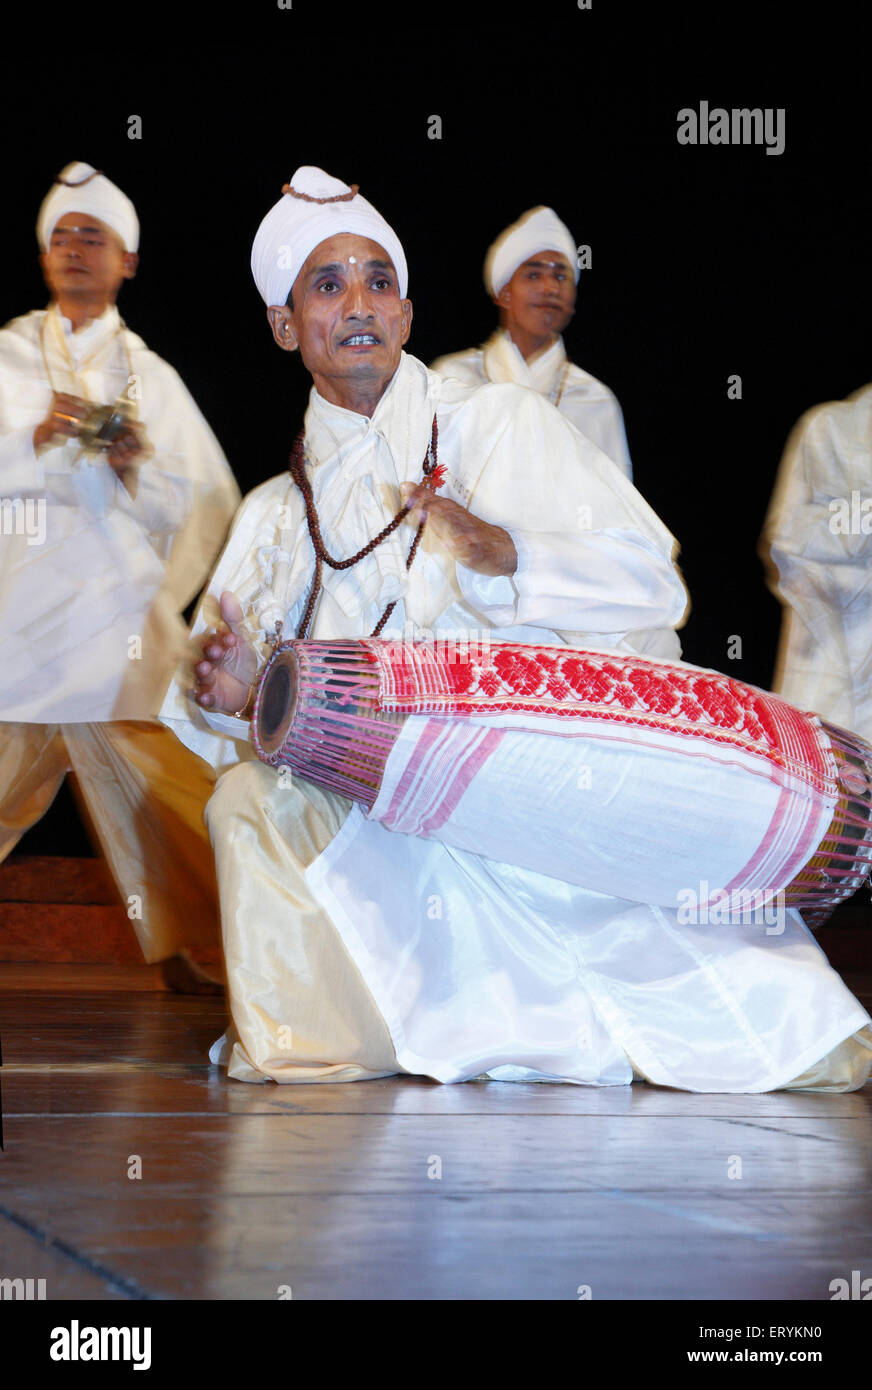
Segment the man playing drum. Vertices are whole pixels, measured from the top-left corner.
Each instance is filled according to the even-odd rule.
[[[419,835],[392,832],[335,791],[256,760],[250,735],[257,677],[276,637],[472,639],[615,652],[628,661],[669,657],[687,603],[669,534],[618,468],[535,393],[508,383],[470,388],[441,379],[403,351],[412,321],[403,248],[390,226],[356,190],[314,168],[299,168],[254,238],[252,267],[276,344],[300,354],[315,383],[289,472],[261,485],[245,500],[196,622],[195,705],[182,681],[172,688],[160,715],[193,750],[224,771],[206,810],[218,874],[233,1025],[211,1053],[237,1080],[299,1082],[355,1080],[408,1072],[451,1082],[479,1077],[626,1085],[636,1077],[693,1090],[759,1091],[792,1085],[842,1090],[863,1084],[872,1054],[861,1033],[869,1017],[831,969],[796,912],[786,909],[777,936],[758,924],[687,924],[676,910],[610,895]],[[626,827],[627,843],[658,830],[650,807],[646,824]],[[495,815],[508,788],[496,780],[488,793]],[[596,784],[604,808],[610,787]],[[525,837],[521,804],[516,839]]]

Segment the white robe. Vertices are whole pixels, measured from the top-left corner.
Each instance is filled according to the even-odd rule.
[[[844,401],[820,406],[803,416],[787,443],[763,536],[773,567],[769,583],[784,604],[775,688],[784,698],[872,741],[872,385]]]
[[[179,614],[203,585],[239,498],[238,488],[218,443],[176,372],[127,329],[118,334],[119,314],[114,306],[77,333],[55,306],[12,320],[0,333],[0,523],[3,532],[0,559],[0,720],[47,724],[154,718],[185,637]],[[53,388],[102,404],[125,394],[133,403],[155,453],[139,467],[135,499],[103,458],[88,459],[74,439],[35,456],[32,431],[49,411]]]
[[[868,1016],[835,974],[796,913],[788,911],[782,934],[766,936],[761,925],[684,925],[675,911],[611,897],[425,839],[390,832],[356,806],[305,874],[307,884],[375,1001],[401,1068],[456,1082],[487,1072],[500,1079],[560,1079],[590,1084],[629,1084],[633,1060],[654,1082],[694,1090],[763,1091],[786,1083],[869,1021]],[[387,600],[401,595],[390,629],[412,635],[488,631],[492,640],[568,643],[633,651],[633,637],[680,621],[687,597],[671,556],[675,543],[649,507],[612,463],[532,392],[493,384],[471,393],[405,357],[370,420],[329,404],[313,390],[305,421],[313,488],[325,543],[334,556],[352,554],[395,512],[400,482],[419,477],[435,405],[439,427],[439,460],[448,467],[446,494],[466,502],[476,515],[510,530],[519,552],[518,572],[510,579],[474,575],[425,540],[409,577],[402,568],[411,533],[404,527],[365,561],[340,575],[328,569],[311,636],[359,636],[371,632]],[[207,628],[222,589],[234,591],[244,607],[251,639],[262,645],[283,602],[286,634],[295,632],[312,577],[312,553],[299,500],[285,474],[258,487],[244,502],[193,632]],[[253,756],[246,722],[197,710],[183,696],[191,678],[183,673],[169,692],[161,717],[191,749],[221,769]],[[283,923],[266,919],[254,884],[233,938],[248,940],[257,969],[281,978]],[[251,989],[251,971],[228,963],[231,992]],[[571,523],[587,507],[594,523],[580,530]],[[239,804],[241,843],[253,823]],[[543,455],[551,462],[547,480],[535,462]],[[232,788],[225,800],[225,814],[236,814]],[[260,1011],[257,999],[233,1016]]]
[[[489,382],[523,385],[543,395],[583,434],[608,456],[632,481],[632,467],[621,408],[615,396],[607,386],[567,359],[561,337],[544,352],[527,362],[506,331],[498,329],[482,347],[441,357],[431,364],[431,369],[443,377],[452,377],[473,387]]]

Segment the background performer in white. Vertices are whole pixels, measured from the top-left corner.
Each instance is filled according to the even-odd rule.
[[[37,232],[51,305],[13,320],[0,333],[0,492],[4,530],[0,563],[0,860],[49,807],[67,771],[73,768],[84,803],[148,962],[176,957],[185,946],[211,944],[216,935],[213,871],[202,815],[211,784],[204,764],[188,755],[154,718],[185,635],[180,613],[204,585],[240,495],[220,447],[178,375],[123,323],[115,303],[119,289],[138,269],[139,224],[133,204],[107,177],[79,161],[65,167],[40,208]],[[88,413],[97,405],[119,404],[128,412],[110,446],[86,451]]]
[[[792,432],[784,453],[764,532],[764,558],[769,559],[769,585],[785,604],[774,689],[786,699],[804,709],[811,709],[872,741],[872,386],[866,386],[844,401],[822,405],[806,413]]]
[[[632,467],[621,409],[615,396],[601,381],[568,360],[561,335],[574,315],[579,274],[578,251],[569,230],[549,207],[532,208],[502,233],[488,251],[484,269],[485,285],[499,312],[499,327],[482,347],[443,356],[431,364],[432,371],[478,386],[487,382],[512,382],[539,391],[632,479]]]

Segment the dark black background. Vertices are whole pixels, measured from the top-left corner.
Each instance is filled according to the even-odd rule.
[[[592,270],[582,271],[576,317],[565,336],[570,357],[614,389],[623,407],[637,485],[677,537],[694,610],[682,636],[686,659],[766,686],[771,682],[780,612],[765,586],[756,546],[782,449],[792,425],[808,407],[859,389],[870,377],[870,148],[872,101],[862,5],[631,5],[595,0],[587,12],[571,0],[530,5],[362,5],[258,0],[246,6],[48,7],[30,16],[35,38],[5,55],[16,60],[0,91],[4,136],[0,322],[46,302],[33,235],[38,206],[55,174],[72,158],[95,163],[134,199],[142,225],[140,273],[118,298],[125,320],[178,369],[225,449],[243,491],[282,470],[305,405],[309,384],[300,363],[274,348],[248,265],[253,233],[298,164],[316,164],[359,187],[395,227],[406,248],[415,318],[409,350],[424,361],[484,340],[494,321],[480,275],[486,247],[501,229],[531,205],[549,203],[592,252]],[[775,157],[762,147],[680,146],[676,113],[705,99],[712,106],[786,108],[786,151]],[[23,851],[63,842],[69,812],[60,809],[22,842]],[[743,399],[727,400],[727,377],[742,377]],[[442,140],[428,139],[429,116],[442,117]],[[726,658],[733,635],[742,637],[742,661]],[[142,139],[126,135],[132,114],[142,117]]]

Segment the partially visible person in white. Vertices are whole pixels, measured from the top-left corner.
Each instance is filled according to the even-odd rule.
[[[499,310],[499,326],[484,346],[440,357],[430,365],[433,372],[476,386],[489,382],[511,382],[533,389],[550,401],[570,422],[593,442],[632,480],[632,467],[620,403],[610,389],[586,371],[568,360],[561,335],[574,315],[579,274],[577,249],[569,230],[549,207],[532,208],[503,232],[487,253],[484,270],[485,287]]]
[[[211,786],[201,762],[189,757],[154,718],[185,637],[180,613],[204,585],[240,495],[220,446],[176,372],[123,323],[115,303],[119,290],[138,270],[139,223],[133,204],[110,180],[85,162],[67,165],[40,207],[37,232],[51,305],[13,320],[0,331],[0,497],[4,502],[0,581],[0,860],[44,813],[71,767],[147,960],[175,958],[186,947],[217,939],[211,854],[201,815]],[[108,447],[85,450],[83,428],[94,406],[113,404],[126,413]]]
[[[784,605],[774,689],[786,699],[872,741],[872,386],[866,386],[845,400],[818,406],[805,414],[791,433],[782,460],[763,534],[762,549],[770,586]]]

